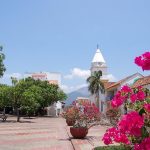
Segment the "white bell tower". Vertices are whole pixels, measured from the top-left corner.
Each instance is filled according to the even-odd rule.
[[[103,56],[99,48],[98,47],[97,45],[97,49],[92,61],[91,66],[91,74],[92,74],[96,71],[100,71],[101,69],[102,73],[102,79],[108,78],[107,77],[107,66]]]

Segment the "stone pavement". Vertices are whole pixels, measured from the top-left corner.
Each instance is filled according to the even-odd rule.
[[[0,119],[0,150],[91,150],[95,147],[102,145],[103,145],[101,138],[107,128],[106,127],[98,126],[91,128],[86,138],[84,139],[73,139],[71,135],[70,136],[69,128],[66,124],[64,119],[62,118],[48,118],[50,117],[41,118],[25,119],[21,118],[21,123],[16,123],[16,118],[13,117],[9,118],[8,116],[8,120],[2,123]]]
[[[66,131],[66,125],[64,119],[60,118],[43,118],[27,119],[23,119],[21,118],[22,123],[16,123],[16,118],[9,118],[8,116],[8,121],[6,122],[1,122],[1,119],[0,122],[0,150],[73,150],[73,147]]]

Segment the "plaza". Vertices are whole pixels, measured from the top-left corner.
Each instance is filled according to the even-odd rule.
[[[71,135],[70,136],[69,128],[66,124],[65,120],[62,118],[55,118],[45,117],[28,119],[26,118],[21,118],[21,122],[17,123],[15,117],[8,117],[7,121],[3,123],[0,119],[0,150],[91,150],[95,147],[102,145],[104,145],[101,140],[101,139],[107,128],[108,127],[100,126],[96,126],[90,129],[88,134],[86,138],[84,139],[73,139]]]

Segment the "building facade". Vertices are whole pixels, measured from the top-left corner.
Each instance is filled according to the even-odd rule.
[[[125,78],[119,81],[115,82],[110,82],[108,78],[108,74],[107,69],[108,68],[105,60],[99,48],[97,48],[96,52],[93,58],[91,65],[91,75],[96,71],[102,71],[102,77],[100,78],[101,80],[104,84],[105,90],[105,94],[100,93],[99,102],[99,109],[100,111],[105,113],[105,112],[107,108],[107,102],[111,101],[114,96],[117,92],[117,91],[121,89],[122,86],[127,85],[132,87],[134,84],[134,86],[139,85],[143,85],[148,88],[150,89],[150,76],[146,77],[145,77],[139,73],[136,73]],[[90,98],[90,100],[96,104],[96,100],[95,95],[91,95]]]
[[[36,80],[38,80],[38,79],[42,81],[47,81],[51,84],[55,84],[60,86],[58,87],[61,87],[61,74],[56,72],[32,72],[34,73],[29,73],[25,74],[25,77],[31,77]]]

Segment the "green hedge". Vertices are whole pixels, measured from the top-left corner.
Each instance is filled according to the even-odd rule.
[[[102,146],[94,148],[94,150],[131,150],[131,147],[129,147],[122,145],[116,145],[118,146],[114,145],[112,146]]]

